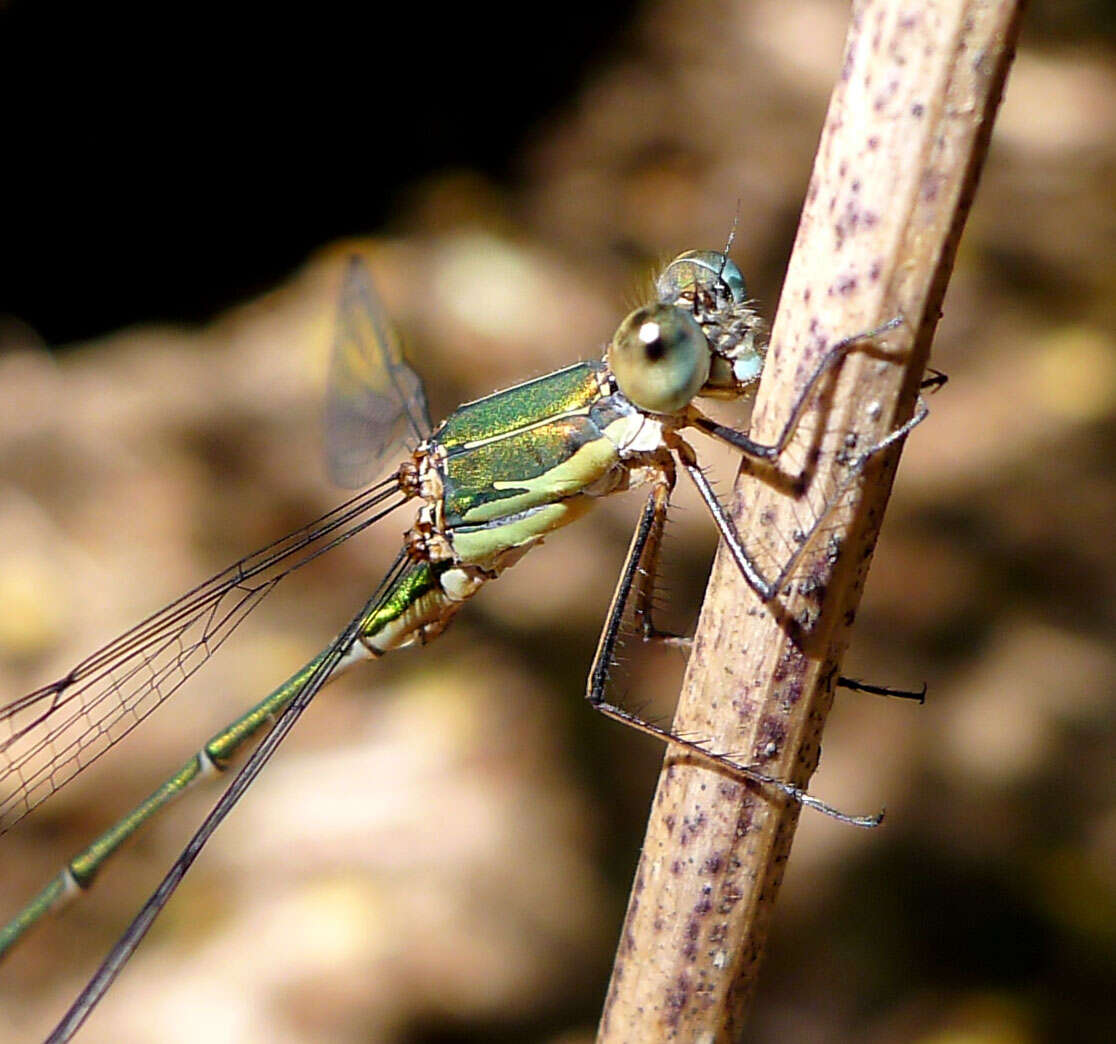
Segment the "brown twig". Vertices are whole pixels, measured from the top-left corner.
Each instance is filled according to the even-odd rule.
[[[750,465],[741,470],[731,508],[736,525],[772,576],[828,501],[838,498],[781,595],[765,607],[743,582],[723,546],[715,562],[674,726],[775,776],[806,786],[818,762],[822,727],[897,463],[898,449],[881,453],[858,471],[855,460],[911,416],[955,251],[977,180],[1014,46],[1022,4],[1016,0],[925,0],[917,4],[865,0],[855,6],[839,83],[834,89],[773,333],[773,343],[755,412],[752,433],[761,441],[774,439],[800,388],[827,346],[900,316],[904,325],[854,350],[812,404],[774,476]],[[600,1042],[731,1041],[739,1038],[800,808],[774,791],[744,784],[672,748],[666,755],[599,1031]]]

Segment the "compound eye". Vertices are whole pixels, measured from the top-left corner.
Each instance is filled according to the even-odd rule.
[[[655,413],[672,413],[683,409],[704,385],[709,375],[711,354],[708,342],[699,324],[687,313],[676,307],[659,303],[637,309],[622,322],[608,348],[607,361],[621,391],[636,407]]]
[[[684,295],[693,296],[696,292],[705,291],[715,296],[719,307],[743,303],[748,295],[743,275],[735,263],[720,252],[691,250],[676,257],[664,270],[657,280],[656,287],[659,299],[667,303],[672,303]]]

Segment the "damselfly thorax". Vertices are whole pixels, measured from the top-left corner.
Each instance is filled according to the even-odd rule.
[[[373,621],[359,640],[371,655],[437,636],[463,603],[553,531],[582,518],[602,497],[657,482],[669,492],[676,482],[673,455],[683,444],[678,432],[698,416],[691,399],[700,394],[735,399],[750,391],[763,367],[762,321],[746,299],[743,278],[730,259],[711,252],[691,252],[675,259],[658,280],[659,302],[634,311],[620,326],[603,360],[585,361],[461,406],[425,439],[395,473],[400,491],[421,501],[415,524],[404,537],[405,550],[423,582],[423,593],[403,614]]]

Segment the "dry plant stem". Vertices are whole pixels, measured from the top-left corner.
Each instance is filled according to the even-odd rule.
[[[910,417],[958,241],[979,172],[1016,37],[1020,2],[870,0],[855,5],[841,76],[833,94],[782,298],[752,430],[760,441],[771,441],[825,347],[902,315],[906,325],[853,351],[811,408],[774,474],[745,466],[730,506],[737,526],[772,577],[826,500],[851,481],[850,461]],[[734,1041],[740,1034],[800,809],[777,793],[745,784],[671,749],[661,775],[599,1031],[601,1042]],[[854,477],[782,594],[766,607],[744,583],[723,547],[715,562],[674,726],[773,775],[807,786],[819,758],[820,734],[899,454],[889,449]],[[912,437],[933,437],[924,427]]]

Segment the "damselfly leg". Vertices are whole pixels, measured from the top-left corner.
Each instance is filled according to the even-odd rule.
[[[676,473],[674,457],[692,479],[746,582],[765,603],[772,601],[785,586],[834,506],[841,500],[872,458],[905,438],[928,414],[921,397],[914,416],[878,443],[847,462],[847,473],[836,494],[826,502],[773,581],[764,577],[733,522],[714,493],[692,447],[674,432],[667,440],[672,454],[665,454],[655,461],[658,470],[623,564],[598,643],[587,686],[587,700],[607,716],[713,762],[733,774],[776,789],[799,802],[845,822],[867,827],[878,825],[880,816],[849,816],[821,802],[792,785],[726,755],[711,751],[706,744],[677,734],[609,701],[605,692],[628,600],[634,596],[634,616],[642,639],[688,647],[688,640],[660,630],[653,624],[653,598],[661,544]],[[901,321],[896,319],[867,334],[845,339],[826,352],[796,400],[776,442],[761,445],[744,434],[711,421],[693,409],[695,427],[734,446],[747,456],[768,463],[776,460],[792,440],[813,395],[851,349],[897,327]],[[837,682],[860,690],[921,700],[924,694],[860,684],[841,677]],[[933,386],[940,384],[939,375],[927,382]]]

